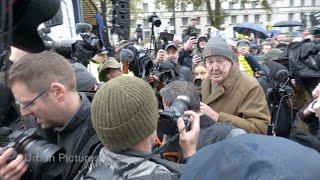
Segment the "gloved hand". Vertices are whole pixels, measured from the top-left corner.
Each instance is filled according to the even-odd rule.
[[[290,139],[303,145],[314,149],[318,151],[320,154],[320,141],[317,137],[305,132],[295,132],[290,135]]]

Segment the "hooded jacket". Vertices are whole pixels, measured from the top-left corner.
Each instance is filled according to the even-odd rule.
[[[166,167],[154,161],[148,160],[144,160],[144,157],[147,157],[149,155],[147,153],[135,151],[129,151],[125,154],[120,154],[109,151],[108,149],[104,147],[99,151],[99,157],[96,162],[95,162],[90,165],[88,173],[87,172],[86,177],[89,177],[93,179],[163,179],[168,180],[178,179],[178,174],[173,173]],[[177,164],[175,163],[166,161],[169,164]],[[182,165],[181,170],[182,172]],[[97,171],[102,170],[99,172]]]

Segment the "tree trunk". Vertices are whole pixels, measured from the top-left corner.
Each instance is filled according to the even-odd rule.
[[[176,4],[174,0],[173,2],[173,11],[174,25],[174,33],[176,34],[177,33],[176,28],[176,17],[175,8],[175,4]]]
[[[220,29],[221,21],[221,4],[220,0],[215,0],[215,5],[214,18],[215,18],[213,26],[218,29]]]
[[[206,0],[205,3],[206,1],[207,12],[209,17],[208,17],[210,21],[210,25],[213,26],[214,24],[214,15],[212,10],[212,6],[211,5],[210,0]]]

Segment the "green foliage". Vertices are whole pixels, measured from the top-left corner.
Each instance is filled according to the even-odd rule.
[[[261,7],[262,5],[263,9],[270,11],[272,11],[272,7],[271,6],[268,2],[267,0],[262,0],[261,3]]]
[[[217,28],[219,29],[221,24],[222,20],[223,19],[229,15],[221,8],[221,3],[227,0],[216,0],[214,1],[215,7],[215,11],[210,0],[156,0],[156,3],[164,5],[167,8],[171,10],[178,8],[176,7],[181,7],[182,4],[193,4],[195,10],[196,9],[197,10],[201,5],[205,4],[207,9],[208,16],[211,20],[211,24]],[[268,11],[272,11],[272,7],[271,6],[268,2],[268,0],[259,0],[257,1],[261,4],[262,8]],[[249,0],[236,0],[235,2],[247,4],[252,2]],[[275,1],[277,0],[273,0],[273,2]]]
[[[142,9],[137,7],[138,2],[139,3],[141,3],[144,1],[142,0],[131,0],[130,3],[130,13],[132,17],[136,17],[136,16],[138,13],[143,11]]]

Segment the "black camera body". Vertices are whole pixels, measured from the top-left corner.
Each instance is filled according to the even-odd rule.
[[[196,90],[200,90],[201,92],[202,80],[200,79],[195,79],[194,82],[194,86],[198,89]]]
[[[182,117],[184,121],[187,131],[190,129],[190,120],[188,117],[184,116],[184,112],[188,110],[190,110],[190,98],[186,96],[178,96],[173,102],[169,108],[168,110],[159,110],[158,113],[158,127],[157,131],[161,134],[171,135],[175,135],[178,131],[177,125],[177,121],[179,117]]]
[[[153,26],[160,27],[161,23],[161,21],[158,17],[155,12],[151,15],[149,16],[148,17],[148,21],[152,23]]]
[[[76,62],[79,62],[86,66],[88,64],[88,60],[89,60],[95,56],[95,54],[102,51],[103,45],[101,40],[93,34],[87,33],[81,33],[80,35],[82,39],[83,40],[73,40],[51,41],[44,41],[44,43],[47,49],[52,49],[63,56],[68,59],[70,59]]]
[[[33,175],[37,177],[41,175],[41,171],[48,171],[51,169],[58,167],[59,163],[60,163],[59,158],[60,154],[65,154],[63,148],[55,144],[50,143],[44,140],[37,139],[36,136],[37,128],[31,128],[24,132],[19,130],[12,131],[10,128],[4,127],[0,128],[2,138],[6,138],[7,143],[0,151],[1,156],[7,149],[12,148],[14,149],[14,153],[10,157],[8,160],[10,162],[16,158],[19,153],[23,153],[28,164],[32,167]]]
[[[151,73],[154,75],[158,77],[160,81],[165,83],[167,84],[175,80],[176,80],[176,69],[175,65],[168,60],[164,60],[156,67],[155,67],[153,72]]]
[[[131,50],[134,56],[133,60],[129,65],[129,69],[133,72],[135,76],[142,78],[144,78],[150,75],[153,70],[154,66],[152,55],[151,55],[149,50],[142,47],[140,47],[133,45],[129,45],[126,49]]]

